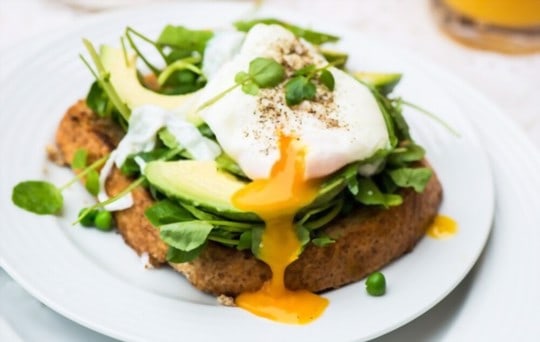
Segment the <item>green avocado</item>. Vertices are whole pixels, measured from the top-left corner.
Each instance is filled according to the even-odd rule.
[[[218,169],[217,164],[213,161],[180,160],[178,161],[153,161],[146,164],[145,173],[148,181],[160,191],[169,197],[230,219],[244,221],[260,221],[259,217],[253,213],[243,211],[233,206],[231,199],[232,195],[246,184],[228,173]]]
[[[109,74],[109,80],[121,99],[132,109],[139,106],[149,104],[156,105],[168,110],[172,110],[181,106],[196,93],[180,95],[166,95],[157,93],[144,87],[140,82],[138,78],[136,65],[137,55],[125,53],[122,49],[104,45],[100,48],[100,58],[103,65]],[[188,120],[197,125],[203,121],[194,113]]]
[[[213,161],[181,160],[177,161],[153,161],[146,164],[145,173],[148,182],[168,197],[230,219],[242,221],[262,221],[256,214],[240,210],[231,203],[231,196],[248,183],[239,180],[227,172],[220,170],[217,163]],[[309,210],[326,204],[341,192],[346,185],[346,178],[343,172],[338,172],[330,177],[322,184],[316,199],[303,210]]]
[[[389,94],[399,82],[401,79],[402,75],[398,73],[384,73],[362,72],[353,72],[352,75],[359,80],[374,86],[377,89],[384,95]]]

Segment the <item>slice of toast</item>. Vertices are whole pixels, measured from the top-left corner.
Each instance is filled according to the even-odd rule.
[[[337,241],[323,248],[309,244],[297,260],[287,268],[285,278],[286,286],[291,289],[305,289],[316,292],[339,287],[361,279],[411,250],[422,237],[436,215],[442,199],[442,186],[434,173],[424,192],[405,191],[402,205],[388,209],[372,208],[361,206],[345,217],[335,220],[324,229],[325,234]],[[191,262],[170,265],[184,275],[198,289],[213,294],[234,296],[242,292],[256,290],[272,275],[268,266],[254,257],[250,252],[233,249],[214,243],[209,243],[198,258]],[[70,162],[76,148],[87,148],[92,158],[99,158],[113,149],[115,145],[102,137],[121,136],[119,128],[112,123],[96,125],[96,118],[81,100],[67,111],[57,131],[57,144],[66,161]],[[144,211],[153,203],[152,196],[142,186],[133,192],[134,207],[114,213],[117,226],[126,243],[139,254],[147,252],[153,265],[164,264],[167,247],[160,239],[158,230],[152,226],[144,216]],[[124,189],[132,181],[115,169],[105,185],[111,195]]]

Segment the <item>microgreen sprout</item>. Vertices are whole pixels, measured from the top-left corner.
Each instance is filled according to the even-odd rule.
[[[25,181],[18,184],[14,187],[12,194],[12,199],[13,203],[21,208],[34,213],[42,215],[51,215],[58,214],[61,210],[63,206],[63,199],[62,192],[73,184],[101,166],[107,160],[108,156],[99,159],[83,170],[65,184],[59,187],[49,182],[43,181]]]
[[[276,86],[285,79],[285,71],[282,65],[274,60],[275,59],[259,57],[252,60],[249,65],[248,72],[240,71],[235,76],[235,84],[228,88],[209,100],[202,104],[198,109],[198,112],[210,106],[218,101],[231,91],[239,87],[247,94],[256,95],[260,88],[271,88]]]
[[[320,83],[324,85],[328,90],[333,91],[335,86],[335,81],[332,73],[327,69],[334,65],[330,63],[322,67],[318,68],[314,65],[310,64],[294,72],[293,77],[286,82],[285,87],[285,98],[288,106],[293,106],[298,104],[305,100],[313,100],[316,95],[316,85],[313,81],[314,79],[318,79]]]

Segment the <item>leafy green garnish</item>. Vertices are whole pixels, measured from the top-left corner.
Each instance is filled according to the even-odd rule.
[[[148,220],[156,227],[167,224],[186,221],[194,219],[194,216],[188,211],[184,208],[176,204],[172,201],[168,199],[165,199],[154,204],[145,211],[145,215]]]
[[[285,96],[287,105],[291,106],[296,105],[300,103],[305,100],[311,100],[315,98],[316,92],[316,87],[314,83],[310,81],[307,77],[303,76],[296,76],[287,82],[285,86]]]
[[[381,205],[386,208],[388,207],[400,205],[402,202],[402,197],[397,194],[386,194],[381,192],[379,188],[373,180],[369,178],[360,177],[356,180],[358,183],[358,191],[355,195],[356,200],[361,203],[367,205]]]
[[[329,63],[333,65],[337,68],[343,69],[348,59],[348,54],[343,52],[340,52],[332,50],[324,49],[320,49],[320,51],[323,56],[327,61]]]
[[[76,170],[83,169],[87,166],[87,160],[88,154],[87,150],[83,148],[79,148],[74,152],[71,164],[72,169]]]
[[[109,100],[120,114],[125,121],[128,121],[130,114],[130,110],[124,102],[119,96],[114,88],[111,84],[109,80],[109,72],[105,68],[97,52],[91,42],[83,38],[83,42],[97,70],[95,72],[86,59],[81,55],[80,58],[88,68],[95,78],[99,85],[103,91],[107,96]]]
[[[243,32],[247,32],[254,26],[258,24],[265,24],[269,25],[274,24],[279,25],[285,28],[290,31],[296,36],[302,38],[311,43],[316,45],[320,45],[329,42],[337,42],[340,37],[333,35],[312,30],[303,28],[280,20],[272,18],[265,18],[263,19],[257,19],[249,21],[238,21],[233,24],[238,30]]]
[[[214,35],[212,31],[208,30],[193,30],[180,26],[167,25],[162,31],[156,42],[159,47],[168,47],[177,52],[180,51],[189,54],[196,52],[200,53],[202,55],[205,49],[207,43]]]
[[[101,86],[99,82],[95,80],[92,84],[88,93],[86,97],[86,103],[90,109],[100,117],[106,117],[110,115],[112,111],[113,107],[112,103],[111,103],[107,94]]]
[[[408,143],[408,144],[398,147],[391,152],[388,156],[386,160],[388,164],[395,165],[404,165],[408,163],[422,160],[425,156],[425,152],[424,148],[419,145],[412,143]]]
[[[202,70],[195,65],[201,62],[201,58],[197,56],[188,57],[174,61],[163,70],[159,75],[157,80],[159,85],[162,86],[169,80],[174,73],[184,70],[188,70],[198,75],[203,75]]]
[[[237,247],[238,250],[242,250],[251,249],[252,237],[252,232],[251,230],[247,230],[240,235]]]
[[[235,79],[235,84],[225,90],[219,94],[202,104],[198,109],[198,112],[210,106],[218,101],[230,92],[240,86],[244,92],[251,95],[256,95],[260,88],[270,88],[274,87],[283,81],[285,77],[285,71],[282,65],[271,58],[258,57],[252,60],[249,65],[248,72],[241,71],[236,74]]]
[[[400,187],[411,187],[417,192],[421,192],[424,190],[432,175],[432,170],[428,168],[424,167],[413,168],[407,167],[389,171],[388,173],[393,181]]]
[[[332,64],[328,64],[318,69],[315,65],[308,65],[294,72],[293,77],[286,82],[285,87],[285,98],[288,106],[293,106],[298,104],[305,100],[313,100],[315,97],[317,88],[313,80],[317,79],[327,88],[331,91],[334,91],[335,81],[333,75],[328,69]]]
[[[34,213],[42,215],[50,214],[53,215],[59,213],[63,206],[63,200],[62,191],[69,187],[79,180],[83,178],[101,166],[107,160],[108,156],[105,156],[87,167],[61,187],[57,187],[52,183],[44,181],[26,181],[18,183],[14,188],[12,192],[12,202],[21,208]],[[78,152],[80,161],[85,152]],[[77,162],[82,164],[82,161]]]
[[[335,240],[326,235],[322,235],[318,237],[313,239],[312,242],[312,243],[318,247],[324,247],[332,244],[336,242]]]
[[[187,221],[167,224],[160,226],[160,237],[168,245],[180,250],[187,252],[203,245],[214,226],[205,222],[195,220],[193,221]]]
[[[97,196],[98,195],[100,186],[99,181],[99,174],[96,170],[92,170],[90,171],[89,171],[86,177],[85,183],[85,187],[89,193],[95,196]]]
[[[331,91],[333,91],[335,87],[335,81],[333,76],[331,72],[325,69],[323,70],[322,70],[320,75],[319,78],[320,82],[325,86]]]
[[[167,251],[166,258],[167,262],[178,263],[182,263],[191,261],[198,257],[200,253],[204,248],[206,244],[203,244],[198,247],[188,251],[186,251],[169,246]]]
[[[63,204],[63,197],[59,188],[48,182],[42,181],[27,181],[17,184],[14,188],[12,194],[12,202],[21,208],[34,213],[42,215],[53,215],[58,213],[61,211]]]

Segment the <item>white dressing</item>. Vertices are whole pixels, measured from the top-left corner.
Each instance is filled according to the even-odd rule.
[[[129,156],[141,152],[149,152],[155,148],[158,130],[166,127],[178,144],[188,152],[194,160],[214,160],[221,152],[221,148],[213,141],[203,136],[195,126],[176,114],[154,105],[145,105],[136,108],[132,111],[127,132],[115,150],[111,153],[100,174],[100,190],[97,196],[100,202],[106,201],[109,197],[105,189],[105,182],[114,166],[120,168]],[[105,206],[105,210],[114,211],[126,209],[133,205],[132,195],[129,193],[124,196]],[[144,170],[145,163],[142,158],[135,158],[136,163]]]

